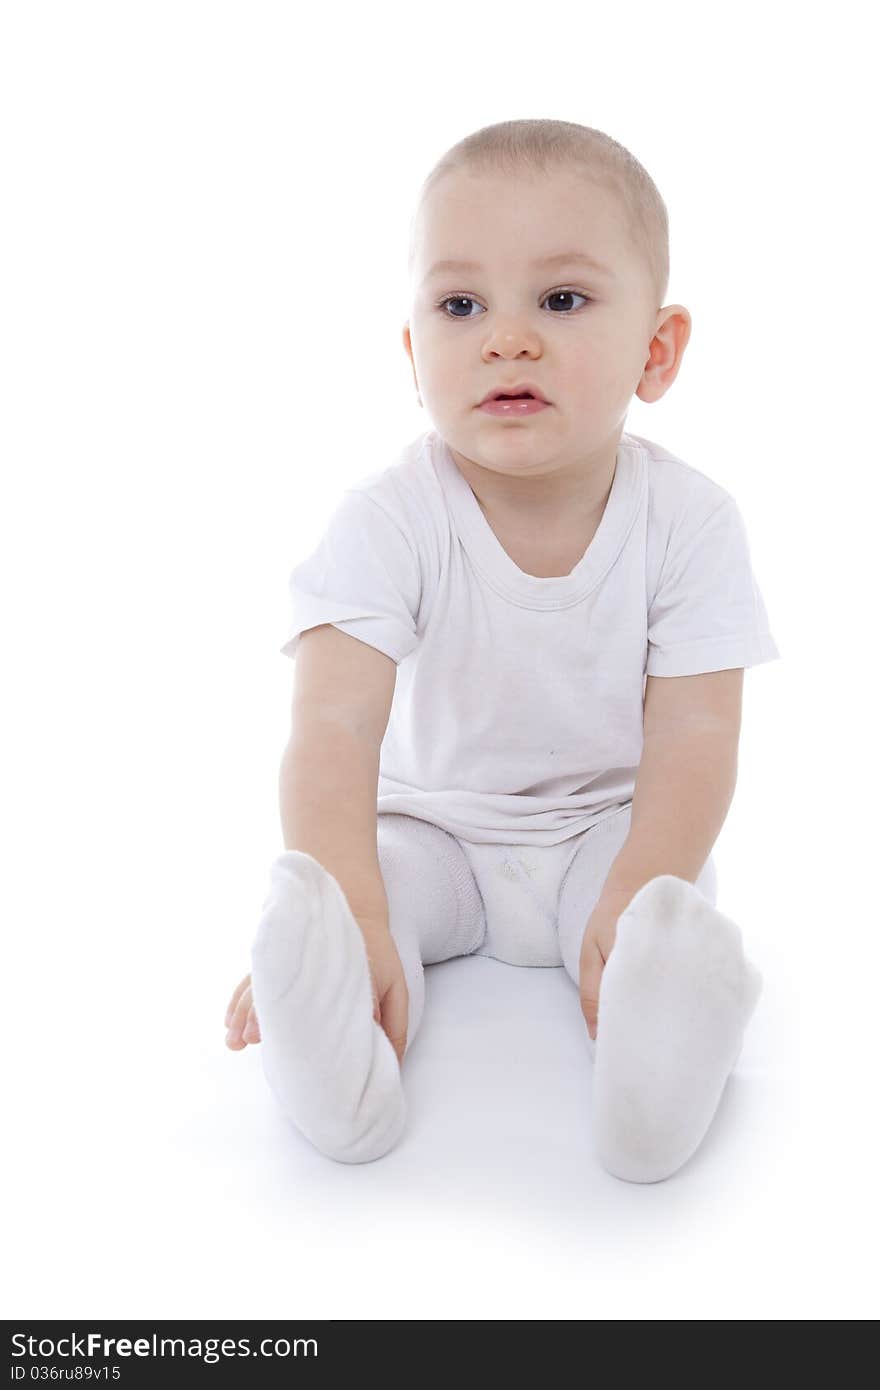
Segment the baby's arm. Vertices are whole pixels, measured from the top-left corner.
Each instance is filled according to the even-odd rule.
[[[383,653],[327,624],[303,632],[296,655],[291,734],[282,758],[279,783],[284,848],[308,853],[336,878],[362,931],[369,934],[377,965],[373,976],[391,974],[393,961],[382,967],[383,941],[390,938],[387,900],[377,854],[377,793],[379,754],[391,707],[396,678],[396,664]],[[234,1051],[260,1039],[248,975],[237,985],[226,1011],[227,1045]]]
[[[640,888],[659,875],[673,875],[692,883],[699,877],[726,818],[736,784],[744,670],[740,668],[680,677],[648,677],[644,708],[644,743],[635,785],[629,834],[608,872],[600,898],[591,915],[583,937],[579,966],[581,1004],[591,1038],[595,1037],[601,975],[614,944],[617,920]]]
[[[694,882],[699,875],[727,817],[736,783],[744,670],[739,668],[684,677],[647,677],[643,720],[644,730],[643,749],[634,789],[630,832],[606,879],[606,887],[636,891],[656,875],[669,874]]]

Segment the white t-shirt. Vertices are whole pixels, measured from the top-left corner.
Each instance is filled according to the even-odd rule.
[[[409,443],[391,466],[362,478],[346,489],[317,548],[289,575],[290,620],[282,653],[294,657],[301,631],[327,622],[385,653],[398,665],[392,709],[380,753],[377,812],[404,813],[436,824],[471,843],[558,844],[608,816],[632,799],[643,743],[643,703],[647,675],[676,676],[756,665],[779,657],[751,565],[744,523],[732,495],[708,477],[647,439],[623,432],[612,486],[598,529],[579,563],[565,577],[532,577],[518,567],[499,542],[442,437],[432,428]]]

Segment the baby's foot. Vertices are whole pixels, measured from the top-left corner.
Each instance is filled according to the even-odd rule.
[[[762,989],[761,973],[745,958],[739,927],[710,904],[690,882],[664,874],[643,885],[618,920],[615,942],[601,979],[595,1060],[593,1112],[597,1152],[602,1165],[616,1177],[635,1182],[654,1182],[670,1176],[694,1153],[712,1121],[728,1076],[741,1050],[744,1031]]]
[[[252,991],[261,1034],[264,1074],[286,1117],[324,1154],[342,1162],[365,1162],[382,1156],[398,1141],[405,1124],[405,1105],[397,1057],[388,1036],[373,1018],[372,988],[364,939],[337,880],[312,857],[301,851],[286,851],[275,860],[270,871],[271,884],[252,951]]]

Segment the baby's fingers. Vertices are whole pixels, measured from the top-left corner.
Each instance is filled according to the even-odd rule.
[[[248,973],[235,989],[226,1010],[225,1019],[226,1026],[229,1027],[232,1017],[243,991],[250,986],[251,978]]]
[[[242,1038],[253,1005],[251,987],[248,983],[240,995],[228,1021],[226,1043],[230,1048],[237,1049],[246,1045]],[[249,1037],[246,1041],[250,1041]]]

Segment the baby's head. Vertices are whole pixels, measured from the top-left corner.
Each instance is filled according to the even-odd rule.
[[[659,399],[673,382],[690,334],[691,316],[682,305],[663,306],[669,278],[668,222],[665,204],[649,175],[625,148],[600,131],[561,120],[512,120],[480,129],[448,150],[424,181],[409,231],[410,316],[402,333],[419,395],[439,433],[463,456],[497,472],[543,474],[615,451],[633,394],[648,402]],[[524,382],[537,384],[551,407],[528,415],[500,416],[477,408],[488,392]]]

